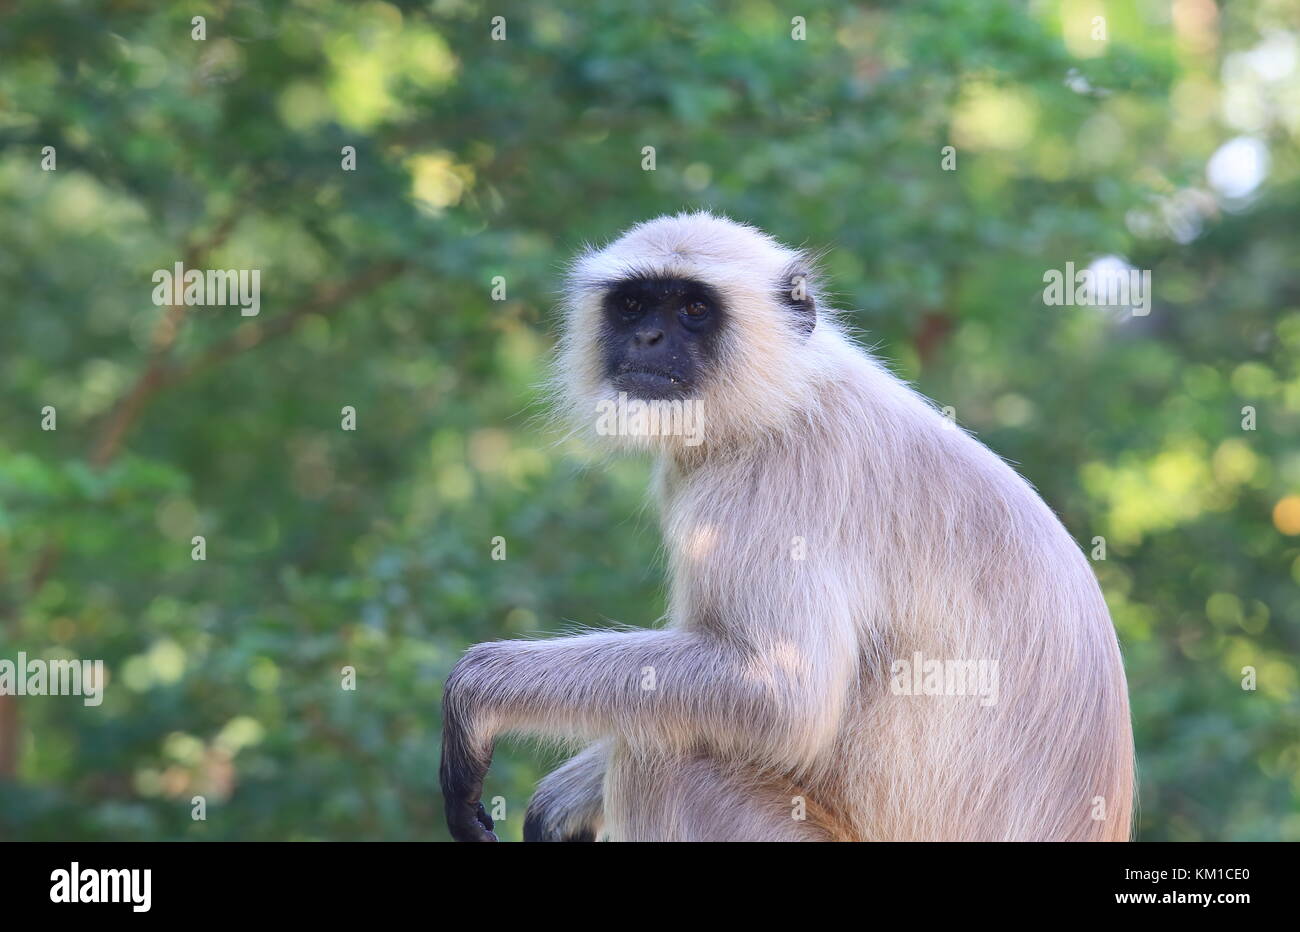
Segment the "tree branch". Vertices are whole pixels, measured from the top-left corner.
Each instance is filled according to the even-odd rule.
[[[182,366],[174,367],[162,373],[157,388],[170,387],[230,358],[257,347],[270,340],[291,333],[309,314],[327,315],[335,312],[354,298],[371,291],[397,277],[407,268],[404,260],[393,260],[372,266],[363,272],[344,282],[327,285],[288,311],[273,318],[265,324],[247,323],[231,336],[209,346],[192,361]]]
[[[184,304],[168,306],[152,335],[149,360],[133,387],[117,404],[95,440],[89,459],[93,468],[101,470],[116,456],[122,441],[152,394],[156,392],[168,356],[177,338],[187,310]],[[202,240],[192,240],[182,253],[183,267],[190,268],[202,265],[209,254],[223,243],[234,229],[242,213],[243,200],[239,199],[208,237]]]

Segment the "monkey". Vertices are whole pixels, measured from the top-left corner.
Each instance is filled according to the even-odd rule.
[[[575,741],[584,749],[541,781],[524,817],[526,841],[1123,841],[1131,836],[1134,759],[1127,687],[1119,644],[1100,587],[1085,556],[1047,504],[1009,465],[864,349],[823,295],[815,258],[730,218],[701,212],[665,216],[636,225],[603,249],[587,248],[573,263],[565,285],[553,384],[562,409],[588,434],[596,407],[609,403],[699,404],[703,437],[693,445],[671,429],[594,437],[615,452],[650,453],[655,461],[651,498],[659,510],[668,580],[666,616],[661,626],[476,644],[455,664],[444,685],[441,783],[450,835],[461,842],[497,840],[480,800],[496,737],[516,732]]]

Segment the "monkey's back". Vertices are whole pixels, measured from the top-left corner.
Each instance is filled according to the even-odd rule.
[[[1126,682],[1115,632],[1094,574],[1082,552],[1041,498],[1006,463],[870,361],[835,387],[841,398],[828,398],[824,423],[857,421],[870,427],[848,435],[868,438],[859,455],[862,475],[855,527],[843,544],[859,550],[866,569],[864,583],[879,601],[863,617],[864,668],[855,711],[844,718],[846,802],[857,837],[909,839],[1123,840],[1130,834],[1133,758]],[[918,694],[916,668],[930,662],[993,672],[996,696]]]
[[[797,776],[822,811],[831,812],[835,837],[876,840],[1124,840],[1130,832],[1133,759],[1125,678],[1115,634],[1094,574],[1077,545],[1034,491],[1005,463],[864,354],[845,343],[821,347],[839,358],[816,409],[751,451],[718,458],[684,476],[669,468],[664,484],[676,623],[728,636],[727,617],[741,615],[749,632],[759,617],[776,612],[768,647],[780,643],[780,624],[814,624],[788,596],[785,581],[817,573],[824,606],[851,604],[856,623],[858,667],[846,709],[829,709],[799,737],[809,756]],[[931,662],[995,670],[996,696],[927,694],[924,677],[898,676],[895,669]],[[807,550],[793,564],[790,541]]]

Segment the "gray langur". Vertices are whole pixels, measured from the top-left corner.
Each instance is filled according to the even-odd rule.
[[[606,248],[581,255],[572,268],[555,378],[570,413],[589,427],[608,404],[699,405],[701,432],[631,427],[609,441],[658,456],[653,496],[661,514],[670,582],[668,615],[663,627],[477,644],[456,664],[445,685],[441,782],[451,835],[467,842],[496,840],[479,799],[497,735],[524,733],[583,741],[587,747],[542,781],[524,819],[527,840],[1127,840],[1131,830],[1133,752],[1125,674],[1107,607],[1088,562],[1051,510],[1016,472],[853,342],[819,295],[808,258],[751,227],[705,213],[664,217],[638,225]]]

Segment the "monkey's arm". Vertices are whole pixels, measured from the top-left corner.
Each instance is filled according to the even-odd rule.
[[[796,767],[813,759],[836,732],[856,657],[848,618],[787,619],[778,632],[745,641],[688,630],[656,630],[595,634],[544,641],[501,641],[475,645],[455,667],[445,684],[442,786],[451,834],[461,840],[494,840],[477,808],[496,735],[509,731],[590,737],[617,734],[634,746],[683,755],[702,746],[777,768]]]
[[[585,749],[543,778],[529,805],[525,818],[523,836],[528,842],[565,841],[594,841],[602,826],[603,800],[603,787],[608,758],[608,746],[601,741]]]

